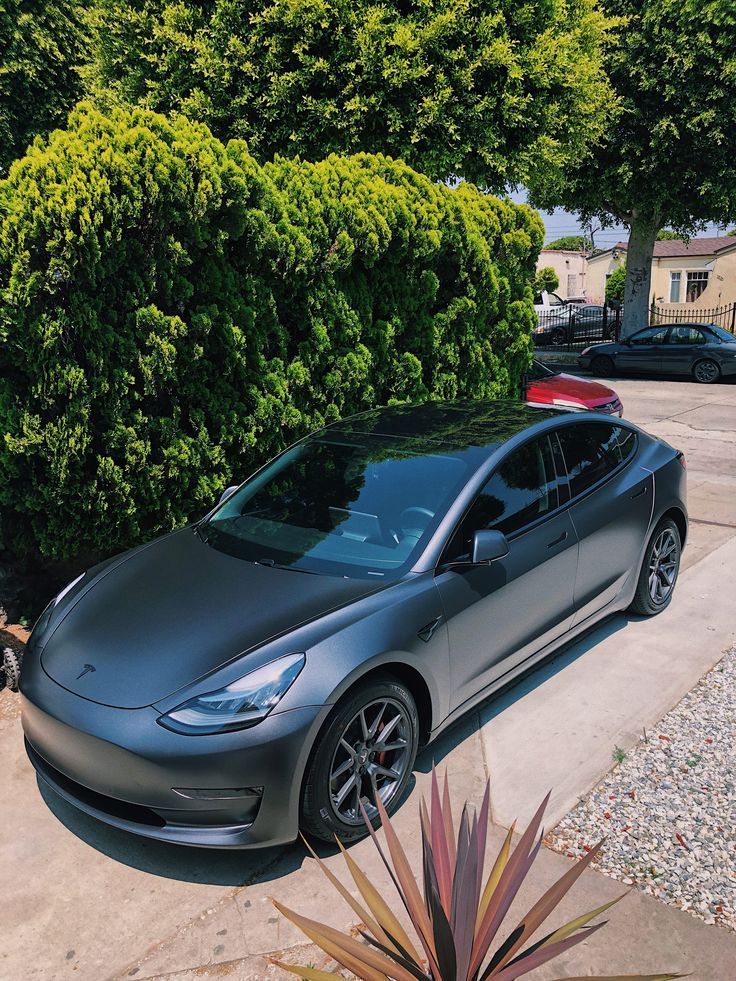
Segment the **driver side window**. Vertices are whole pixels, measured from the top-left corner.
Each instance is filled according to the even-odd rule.
[[[510,455],[488,480],[451,539],[442,558],[443,562],[456,561],[470,555],[473,534],[480,530],[498,530],[507,535],[511,535],[544,514],[558,507],[557,481],[549,441],[546,436],[524,445]]]

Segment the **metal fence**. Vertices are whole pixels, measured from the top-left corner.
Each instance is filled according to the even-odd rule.
[[[593,343],[618,339],[620,328],[621,310],[612,306],[592,304],[563,304],[546,308],[537,314],[539,323],[534,332],[534,342],[537,349],[549,348],[555,350],[578,351]]]
[[[694,323],[713,324],[728,330],[732,333],[736,333],[736,303],[713,308],[706,308],[694,306],[689,304],[675,309],[657,306],[653,302],[650,309],[650,325],[654,326],[668,323]]]

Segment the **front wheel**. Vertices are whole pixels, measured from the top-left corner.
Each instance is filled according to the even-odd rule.
[[[558,327],[553,330],[551,336],[551,341],[553,345],[557,346],[561,346],[565,344],[567,339],[566,333],[564,329]]]
[[[703,359],[695,364],[693,368],[693,376],[695,380],[700,383],[707,384],[717,381],[720,376],[720,367],[716,362],[710,359]]]
[[[377,795],[390,815],[395,810],[411,775],[418,746],[419,724],[415,701],[406,687],[388,675],[376,679],[338,703],[313,748],[302,792],[301,825],[303,831],[323,841],[334,841],[335,835],[343,842],[354,841],[367,835],[363,810],[375,828],[380,822],[375,800]]]
[[[614,368],[613,360],[608,355],[595,355],[591,362],[591,369],[592,373],[601,377],[609,377],[613,374]]]
[[[679,531],[674,521],[667,519],[658,524],[649,541],[640,572],[635,595],[630,608],[633,612],[644,615],[654,615],[662,611],[670,602],[678,576],[681,556],[681,543]]]

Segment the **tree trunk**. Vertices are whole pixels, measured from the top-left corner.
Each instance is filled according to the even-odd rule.
[[[626,259],[626,275],[623,314],[621,328],[621,337],[624,338],[647,326],[649,322],[649,307],[651,280],[651,269],[653,250],[659,223],[648,216],[644,216],[634,213],[630,226],[630,234]]]

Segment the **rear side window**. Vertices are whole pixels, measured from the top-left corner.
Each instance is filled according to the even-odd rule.
[[[489,479],[470,508],[450,542],[443,557],[443,561],[453,561],[470,554],[472,535],[479,530],[498,530],[509,536],[558,506],[557,482],[549,440],[546,436],[524,445],[510,455]]]
[[[591,423],[574,424],[558,431],[559,438],[568,474],[571,498],[577,496],[618,468],[620,464],[631,457],[636,447],[636,436],[633,431],[603,423]]]

